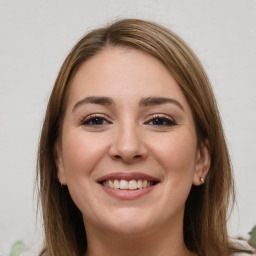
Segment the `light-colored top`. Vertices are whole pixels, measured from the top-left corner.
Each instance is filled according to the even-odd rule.
[[[242,253],[234,253],[233,256],[250,256],[248,255],[256,256],[255,252],[254,254]]]
[[[250,256],[248,255],[256,256],[256,253],[251,254],[245,253],[234,253],[233,256]]]
[[[243,253],[234,253],[233,256],[247,256],[252,255],[256,256],[256,249],[250,246],[247,241],[241,240],[232,240],[232,242],[236,248],[239,248],[247,250],[254,252],[253,254]]]

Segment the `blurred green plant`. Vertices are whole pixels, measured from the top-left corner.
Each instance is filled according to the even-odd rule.
[[[24,243],[21,241],[17,241],[17,243],[16,241],[12,247],[11,251],[10,256],[18,256],[24,249]]]
[[[251,246],[256,248],[256,224],[250,232],[249,231],[250,238],[248,242]]]

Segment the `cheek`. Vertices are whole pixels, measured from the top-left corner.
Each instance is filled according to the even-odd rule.
[[[159,162],[164,168],[166,172],[166,175],[170,178],[172,182],[177,182],[181,179],[188,179],[192,180],[194,172],[195,167],[196,145],[196,140],[195,136],[191,136],[191,134],[181,134],[175,133],[177,134],[171,134],[170,136],[166,136],[165,140],[158,144],[159,146],[154,149]]]
[[[196,142],[196,137],[191,136],[191,133],[173,133],[167,134],[166,138],[158,138],[158,143],[153,143],[156,145],[151,144],[152,153],[156,159],[158,164],[160,164],[160,168],[164,171],[161,197],[157,199],[160,206],[161,205],[165,212],[163,217],[165,220],[176,214],[178,215],[182,215],[184,210],[186,200],[187,200],[193,181],[195,166]]]
[[[81,212],[87,212],[89,213],[93,210],[89,207],[92,205],[99,204],[96,199],[95,191],[91,188],[95,185],[94,172],[106,151],[106,144],[99,135],[95,134],[90,134],[90,136],[84,132],[78,131],[80,132],[66,132],[65,138],[62,142],[63,159],[64,169],[67,185],[71,196],[73,200]]]
[[[70,134],[66,133],[62,144],[64,164],[64,170],[69,181],[73,179],[80,179],[84,177],[88,178],[95,167],[100,160],[104,155],[107,146],[104,141],[99,135],[95,134],[90,134],[90,137],[88,134],[81,132],[74,132]]]

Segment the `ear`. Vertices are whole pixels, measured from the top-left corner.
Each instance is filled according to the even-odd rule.
[[[193,184],[197,186],[198,186],[204,183],[210,167],[210,161],[211,163],[210,154],[210,147],[208,139],[204,140],[206,141],[201,142],[198,146],[196,154],[196,159],[194,175]]]
[[[54,156],[55,164],[57,171],[57,175],[58,179],[61,184],[62,185],[66,185],[66,177],[64,169],[62,154],[61,147],[57,142],[54,146]]]

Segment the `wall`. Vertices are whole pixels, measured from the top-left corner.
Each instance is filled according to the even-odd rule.
[[[0,50],[0,185],[0,255],[8,255],[11,245],[20,238],[29,246],[39,241],[41,220],[36,221],[36,202],[34,198],[34,186],[36,162],[36,154],[39,134],[48,97],[60,66],[66,55],[75,42],[88,30],[122,17],[132,17],[145,18],[157,22],[170,28],[179,34],[186,41],[198,55],[206,69],[212,82],[220,108],[230,152],[232,157],[238,195],[238,202],[230,223],[230,233],[235,236],[239,235],[247,237],[247,233],[256,223],[256,204],[255,200],[256,190],[256,99],[256,64],[256,0],[224,0],[220,1],[202,0],[130,0],[125,1],[103,0],[94,1],[84,0],[56,0],[48,1],[16,0],[8,1],[0,0],[0,29],[1,33]]]

